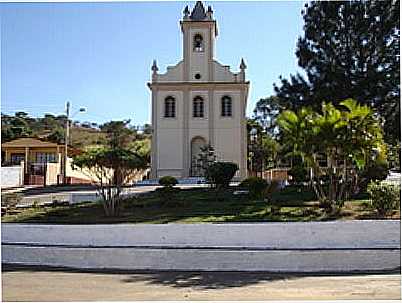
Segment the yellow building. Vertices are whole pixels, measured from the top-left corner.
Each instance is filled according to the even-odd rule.
[[[64,145],[54,143],[40,140],[35,138],[21,138],[9,142],[3,143],[1,147],[2,153],[2,174],[1,187],[14,187],[24,185],[34,185],[45,186],[63,183],[62,174],[63,176]],[[99,182],[96,176],[91,171],[72,168],[72,159],[68,157],[66,171],[66,183],[70,184],[95,183]],[[133,176],[130,182],[141,181],[147,174],[148,170],[138,170]],[[79,150],[68,148],[68,156],[75,154],[79,153]]]
[[[29,165],[37,163],[56,163],[61,162],[64,155],[64,146],[55,143],[43,141],[33,138],[21,138],[1,144],[2,156],[2,163],[6,165],[19,165],[23,160],[25,165],[25,173],[28,173]]]
[[[62,165],[64,157],[64,145],[40,140],[35,138],[21,138],[1,144],[2,156],[2,167],[16,166],[20,166],[23,177],[21,178],[24,185],[48,185],[57,184],[62,182]],[[69,153],[73,150],[69,149]]]

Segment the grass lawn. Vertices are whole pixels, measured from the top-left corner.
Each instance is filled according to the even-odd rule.
[[[339,215],[330,217],[319,207],[312,192],[305,191],[299,192],[294,188],[288,188],[273,195],[273,205],[281,207],[275,211],[267,202],[250,198],[246,195],[233,195],[233,189],[219,195],[207,189],[192,189],[180,190],[171,201],[164,201],[157,192],[148,193],[140,196],[128,199],[123,202],[120,217],[110,218],[104,216],[102,203],[98,202],[86,203],[77,205],[49,207],[34,207],[22,210],[18,213],[2,216],[2,222],[11,222],[20,223],[24,222],[39,223],[82,224],[111,223],[167,223],[174,222],[178,223],[231,222],[279,222],[302,221],[346,220],[355,219],[380,219],[375,211],[369,207],[369,201],[364,196],[357,200],[347,201]],[[395,211],[386,218],[400,219],[400,211]]]

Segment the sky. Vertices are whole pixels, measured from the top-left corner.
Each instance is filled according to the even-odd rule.
[[[150,93],[146,83],[150,81],[152,59],[158,60],[159,72],[165,72],[167,66],[176,64],[182,57],[182,36],[179,23],[185,6],[193,7],[196,2],[180,2],[131,2],[77,3],[1,3],[1,112],[11,114],[17,111],[24,111],[37,118],[47,113],[59,115],[64,113],[66,100],[71,102],[73,115],[81,107],[86,107],[87,112],[74,115],[73,120],[102,123],[112,120],[130,119],[133,126],[151,122]],[[224,2],[207,1],[203,5],[211,5],[218,25],[215,59],[226,65],[230,65],[232,71],[238,72],[242,56],[247,64],[246,76],[251,83],[248,101],[247,113],[250,117],[257,101],[273,94],[273,82],[279,83],[279,76],[287,77],[299,71],[295,54],[297,39],[302,34],[303,24],[301,13],[304,1]]]

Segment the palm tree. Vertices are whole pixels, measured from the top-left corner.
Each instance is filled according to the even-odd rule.
[[[278,117],[277,122],[281,130],[285,144],[292,148],[291,155],[300,155],[305,163],[310,167],[310,174],[311,184],[319,201],[333,210],[338,206],[342,206],[343,202],[349,195],[351,188],[351,179],[356,178],[356,170],[363,168],[373,150],[385,153],[381,128],[370,107],[357,104],[355,100],[349,99],[342,102],[343,110],[337,109],[332,103],[322,103],[321,112],[314,112],[308,108],[303,108],[297,112],[285,111]],[[326,168],[320,167],[318,160],[320,155],[324,156],[328,163]]]

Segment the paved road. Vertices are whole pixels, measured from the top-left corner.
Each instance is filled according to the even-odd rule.
[[[331,275],[284,275],[263,273],[231,272],[167,272],[135,273],[79,272],[63,269],[56,270],[32,268],[20,268],[3,268],[2,279],[2,284],[3,301],[95,301],[172,300],[297,300],[331,300],[342,299],[346,300],[355,299],[365,300],[370,299],[392,299],[396,300],[401,298],[401,277],[398,273],[378,274],[364,274],[329,276]]]

